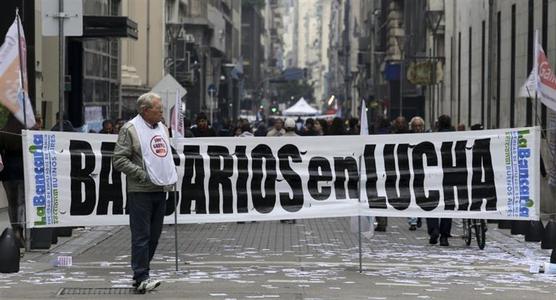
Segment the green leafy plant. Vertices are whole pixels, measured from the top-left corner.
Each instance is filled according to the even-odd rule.
[[[9,113],[9,111],[4,107],[0,105],[0,128],[2,128],[5,124],[7,120]]]

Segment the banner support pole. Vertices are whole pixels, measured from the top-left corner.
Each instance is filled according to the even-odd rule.
[[[174,205],[174,224],[175,244],[175,269],[177,273],[179,271],[178,266],[178,229],[177,216],[178,212],[177,201],[177,181],[174,185],[174,195],[173,199]]]
[[[361,219],[361,215],[358,215],[358,238],[359,258],[359,273],[362,273],[362,240]],[[359,170],[358,191],[358,202],[360,206],[361,200],[361,156],[359,156]],[[359,211],[359,206],[358,209]]]

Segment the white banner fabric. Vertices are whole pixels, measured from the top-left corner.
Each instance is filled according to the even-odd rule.
[[[540,203],[539,169],[540,132],[538,127],[477,131],[387,135],[303,137],[265,137],[235,138],[230,137],[177,139],[173,141],[178,175],[177,191],[178,223],[198,223],[354,216],[376,216],[538,220]],[[126,191],[125,176],[113,169],[111,159],[117,136],[63,132],[26,131],[23,137],[25,174],[27,222],[30,227],[113,225],[129,224],[125,213]],[[169,191],[165,223],[173,223],[174,193]]]

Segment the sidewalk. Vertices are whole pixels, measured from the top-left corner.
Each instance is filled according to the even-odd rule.
[[[523,243],[523,237],[510,235],[508,230],[498,230],[494,224],[489,224],[486,250],[480,251],[474,241],[468,248],[459,237],[450,238],[451,247],[429,246],[425,227],[410,232],[405,219],[390,218],[387,232],[376,233],[374,237],[362,240],[363,274],[359,273],[358,235],[350,232],[349,218],[299,220],[295,225],[273,221],[241,224],[231,223],[178,225],[179,271],[175,273],[174,226],[165,226],[156,255],[151,266],[153,276],[165,281],[160,289],[148,295],[134,295],[131,289],[130,254],[130,235],[128,227],[97,227],[74,230],[74,236],[61,241],[49,251],[34,251],[24,256],[20,274],[0,274],[0,298],[45,298],[50,297],[90,299],[117,297],[117,299],[155,296],[164,299],[251,299],[268,298],[291,299],[354,299],[427,298],[484,297],[495,294],[506,299],[525,296],[537,299],[553,299],[556,295],[556,277],[542,274],[529,274],[529,261],[548,261],[550,250],[540,250],[540,243]],[[54,267],[50,262],[60,255],[73,256],[72,267]],[[454,223],[452,235],[460,235],[461,229]],[[86,293],[110,293],[99,295]]]

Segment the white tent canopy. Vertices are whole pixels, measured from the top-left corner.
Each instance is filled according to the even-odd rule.
[[[321,113],[316,109],[310,106],[302,96],[295,104],[282,112],[283,116],[289,116],[310,115],[317,115]]]

